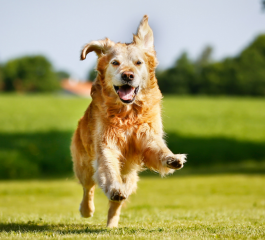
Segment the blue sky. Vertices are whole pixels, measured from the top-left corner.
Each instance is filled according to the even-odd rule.
[[[149,23],[154,32],[155,40],[155,46],[161,68],[169,67],[183,51],[187,51],[192,59],[196,58],[206,45],[211,45],[214,49],[213,59],[221,59],[227,56],[235,56],[259,34],[265,32],[265,11],[262,11],[261,0],[201,0],[197,1],[191,0],[165,0],[161,1],[141,0],[128,1],[114,0],[110,1],[104,0],[91,1],[87,0],[55,0],[51,1],[37,0],[25,0],[21,1],[9,0],[0,0],[0,62],[3,63],[12,58],[30,54],[43,54],[49,58],[57,70],[66,70],[75,78],[84,79],[88,71],[96,61],[96,54],[90,54],[85,61],[79,61],[81,47],[89,41],[107,37],[114,41],[130,42],[143,15],[149,14]]]

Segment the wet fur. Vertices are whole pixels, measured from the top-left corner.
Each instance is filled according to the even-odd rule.
[[[91,42],[84,47],[81,54],[81,60],[85,59],[88,53],[94,51],[98,55],[97,70],[98,74],[91,91],[92,101],[80,121],[72,139],[71,150],[75,173],[83,187],[84,192],[83,199],[80,205],[80,212],[83,217],[92,217],[95,209],[93,201],[95,185],[97,183],[109,199],[110,204],[107,227],[117,227],[121,208],[124,201],[132,193],[136,191],[138,178],[138,172],[146,167],[165,175],[183,167],[186,156],[185,154],[173,154],[167,147],[163,139],[163,131],[161,117],[161,102],[162,96],[158,86],[155,71],[157,64],[156,54],[153,45],[153,33],[148,24],[148,17],[145,15],[131,44],[114,43],[108,39]],[[140,85],[140,90],[131,104],[122,103],[113,87],[113,82],[119,81],[112,76],[118,76],[118,70],[112,67],[110,61],[116,57],[129,64],[120,64],[121,71],[134,71]],[[140,57],[144,61],[142,66],[137,66],[128,60],[128,56],[132,58]]]

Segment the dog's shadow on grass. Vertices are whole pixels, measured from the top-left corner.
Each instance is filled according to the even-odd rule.
[[[85,224],[55,224],[35,223],[0,223],[0,233],[2,232],[9,233],[13,232],[18,233],[44,233],[48,235],[55,233],[64,235],[69,234],[98,233],[102,233],[111,231],[111,229],[107,229],[107,228],[99,225]]]

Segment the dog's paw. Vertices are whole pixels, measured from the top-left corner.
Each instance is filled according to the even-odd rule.
[[[165,162],[167,167],[173,169],[177,170],[182,168],[184,164],[186,161],[186,154],[174,154],[176,155],[168,156],[167,155]]]
[[[109,190],[108,195],[109,200],[114,201],[120,202],[121,201],[126,199],[127,197],[127,195],[124,190],[121,184],[117,183],[111,186]]]
[[[85,204],[84,202],[81,202],[79,209],[79,211],[81,215],[81,217],[86,218],[93,217],[93,216],[95,209],[94,204],[90,204],[92,205],[90,207],[89,204]]]
[[[110,200],[115,201],[121,201],[127,198],[125,194],[124,194],[120,191],[113,191],[111,195],[111,196]]]

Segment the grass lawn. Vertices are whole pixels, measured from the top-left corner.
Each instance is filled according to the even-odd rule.
[[[188,161],[184,168],[172,176],[162,179],[153,174],[143,174],[136,194],[132,195],[122,212],[119,229],[106,229],[107,207],[107,199],[99,188],[96,192],[96,211],[92,219],[81,219],[78,210],[81,199],[82,189],[73,178],[56,180],[24,180],[0,181],[0,239],[169,239],[265,239],[265,102],[264,98],[184,97],[166,96],[163,101],[163,119],[168,145],[174,153],[188,153]],[[86,99],[48,95],[20,95],[2,94],[0,100],[0,178],[35,178],[67,175],[72,177],[72,166],[69,150],[70,139],[79,119],[83,114],[90,100]]]
[[[119,228],[110,230],[105,227],[107,214],[107,199],[99,188],[96,192],[95,199],[96,211],[93,218],[83,220],[79,215],[78,209],[82,193],[81,187],[73,179],[42,181],[31,180],[19,181],[0,181],[0,239],[138,239],[265,239],[265,190],[264,186],[265,176],[259,175],[210,175],[208,176],[173,176],[163,179],[148,177],[141,178],[137,193],[131,196],[128,202],[122,211]]]
[[[163,100],[163,121],[166,133],[175,133],[182,136],[212,138],[216,137],[231,138],[235,140],[246,140],[256,142],[265,142],[265,98],[229,97],[193,97],[165,96]],[[0,97],[0,133],[25,133],[55,131],[73,131],[77,124],[78,119],[82,116],[91,100],[89,99],[70,97],[63,97],[59,95],[28,95],[2,94]]]
[[[265,98],[189,97],[165,96],[163,100],[163,120],[169,148],[175,153],[188,153],[188,162],[179,174],[184,174],[192,172],[211,173],[215,172],[230,173],[236,172],[253,173],[265,173]],[[4,94],[0,96],[0,178],[4,179],[21,178],[31,178],[72,174],[72,166],[69,149],[71,137],[77,125],[78,120],[83,114],[91,99],[86,99],[70,97],[63,97],[59,95],[26,95]]]

